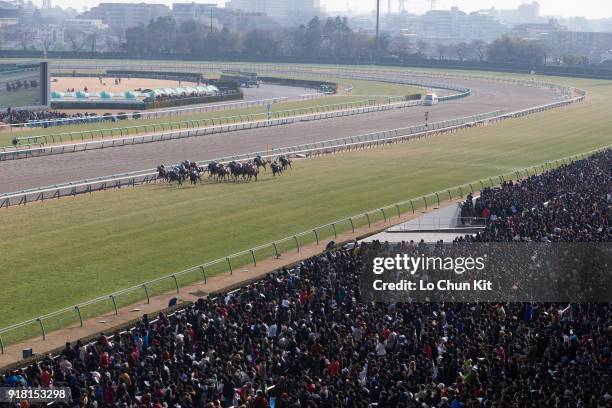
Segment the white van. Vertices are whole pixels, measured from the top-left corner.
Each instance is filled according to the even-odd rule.
[[[423,103],[424,106],[432,106],[437,104],[438,102],[438,96],[434,93],[430,93],[425,96]]]

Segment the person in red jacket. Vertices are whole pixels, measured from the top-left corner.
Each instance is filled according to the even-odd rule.
[[[482,217],[486,219],[489,219],[491,213],[488,207],[485,207],[483,211],[482,212]]]
[[[262,390],[258,390],[256,394],[256,398],[253,402],[253,408],[269,408],[269,403],[267,399],[264,395]]]
[[[99,359],[99,367],[103,368],[108,369],[110,365],[110,358],[109,353],[105,351],[106,352],[101,353]]]
[[[329,375],[333,377],[334,376],[339,372],[340,368],[340,364],[338,360],[336,359],[335,359],[329,364],[328,369]]]

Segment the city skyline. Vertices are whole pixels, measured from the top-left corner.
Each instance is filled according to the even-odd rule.
[[[603,2],[599,0],[584,0],[578,3],[554,0],[539,0],[542,15],[551,15],[567,17],[607,18],[612,16],[612,2]],[[492,7],[499,9],[510,9],[517,8],[520,4],[531,2],[524,0],[436,0],[436,9],[448,9],[453,6],[458,6],[461,10],[469,12]],[[321,5],[331,12],[343,12],[366,13],[374,10],[375,0],[359,1],[333,0],[320,0]],[[52,4],[64,7],[72,7],[80,12],[85,6],[89,8],[107,0],[52,0]],[[421,14],[430,9],[430,0],[405,0],[407,11],[414,13]],[[177,0],[149,0],[144,3],[158,3],[170,5]],[[208,3],[216,3],[221,7],[227,2],[223,0],[203,0],[197,2]],[[383,12],[387,11],[388,0],[381,0],[381,5]],[[398,8],[398,0],[392,0],[392,8],[395,12]],[[106,2],[131,2],[128,0],[109,0]],[[42,6],[42,0],[32,0],[38,6]],[[134,4],[142,1],[134,0]],[[181,0],[188,3],[188,0]]]

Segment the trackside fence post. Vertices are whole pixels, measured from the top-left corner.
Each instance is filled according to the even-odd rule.
[[[314,235],[315,233],[316,244],[319,245],[319,237],[318,233],[316,229],[313,229]]]
[[[381,207],[381,212],[383,216],[385,224],[387,221],[387,219],[386,214],[383,207],[382,209]]]
[[[177,278],[175,274],[171,275],[172,279],[173,278],[175,284],[177,295],[179,292],[179,286]]]
[[[368,223],[368,227],[371,228],[371,222],[370,217],[368,213],[365,213],[365,215],[367,219]]]
[[[233,274],[233,270],[232,268],[231,261],[230,257],[226,257],[226,260],[229,268],[230,274]]]
[[[395,206],[397,213],[399,219],[401,217],[400,208],[399,204],[396,204]]]
[[[39,322],[42,334],[43,340],[46,340],[46,334],[43,322],[41,318],[37,318],[38,323]]]
[[[293,237],[296,245],[297,250],[298,254],[300,251],[300,247],[299,242],[297,236],[295,236]]]
[[[250,250],[250,251],[253,261],[254,266],[256,267],[257,265],[255,254],[253,249]]]
[[[425,206],[427,210],[428,206],[427,200],[425,196],[423,196],[423,198],[425,205]]]
[[[336,227],[334,223],[331,224],[334,234],[334,238],[337,238],[337,232]]]
[[[1,336],[0,338],[0,354],[4,354],[4,347],[3,342]]]
[[[415,212],[414,205],[412,200],[410,200],[411,207],[413,215]]]
[[[353,234],[355,231],[354,223],[352,218],[349,218],[350,224],[351,224],[352,232]]]
[[[83,322],[82,315],[80,309],[78,305],[75,305],[75,310],[77,313],[79,318],[80,324],[80,326],[83,327]]]
[[[438,207],[440,206],[439,194],[437,192],[435,193]]]
[[[116,300],[114,295],[111,295],[109,296],[113,304],[114,312],[115,310],[115,315],[118,315],[117,305],[116,304]]]
[[[147,284],[143,284],[142,286],[144,290],[147,301],[147,304],[150,304],[150,299],[147,286],[145,285]]]
[[[200,266],[202,273],[205,285],[207,282],[207,277],[205,269],[203,265],[201,266]]]
[[[278,250],[277,244],[274,241],[272,244],[274,248],[276,258],[278,258],[280,256]]]
[[[451,193],[450,190],[447,190],[449,197],[449,201],[453,200],[452,199]]]

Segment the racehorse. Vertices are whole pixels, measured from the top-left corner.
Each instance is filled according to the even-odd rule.
[[[276,177],[277,173],[279,176],[281,175],[283,170],[282,167],[282,166],[275,162],[274,161],[271,165],[272,172],[274,177]]]
[[[167,180],[168,176],[168,173],[163,164],[162,164],[157,167],[158,176],[157,174],[157,178],[159,179],[163,179]]]
[[[197,184],[198,180],[201,181],[201,176],[199,172],[195,169],[193,169],[189,172],[190,184]]]
[[[284,156],[280,156],[278,159],[282,167],[282,170],[287,170],[288,168],[292,168],[292,163],[290,159],[288,157]]]
[[[231,175],[236,182],[240,177],[244,180],[250,181],[254,176],[256,181],[259,171],[257,166],[252,162],[245,162],[243,163],[239,162],[233,161],[228,164]]]
[[[262,166],[267,173],[267,164],[270,162],[265,160],[260,156],[259,155],[254,158],[253,162],[257,168],[258,169]]]
[[[167,180],[170,185],[173,181],[177,181],[179,186],[181,186],[183,181],[183,179],[179,172],[175,169],[173,169],[167,173]]]

